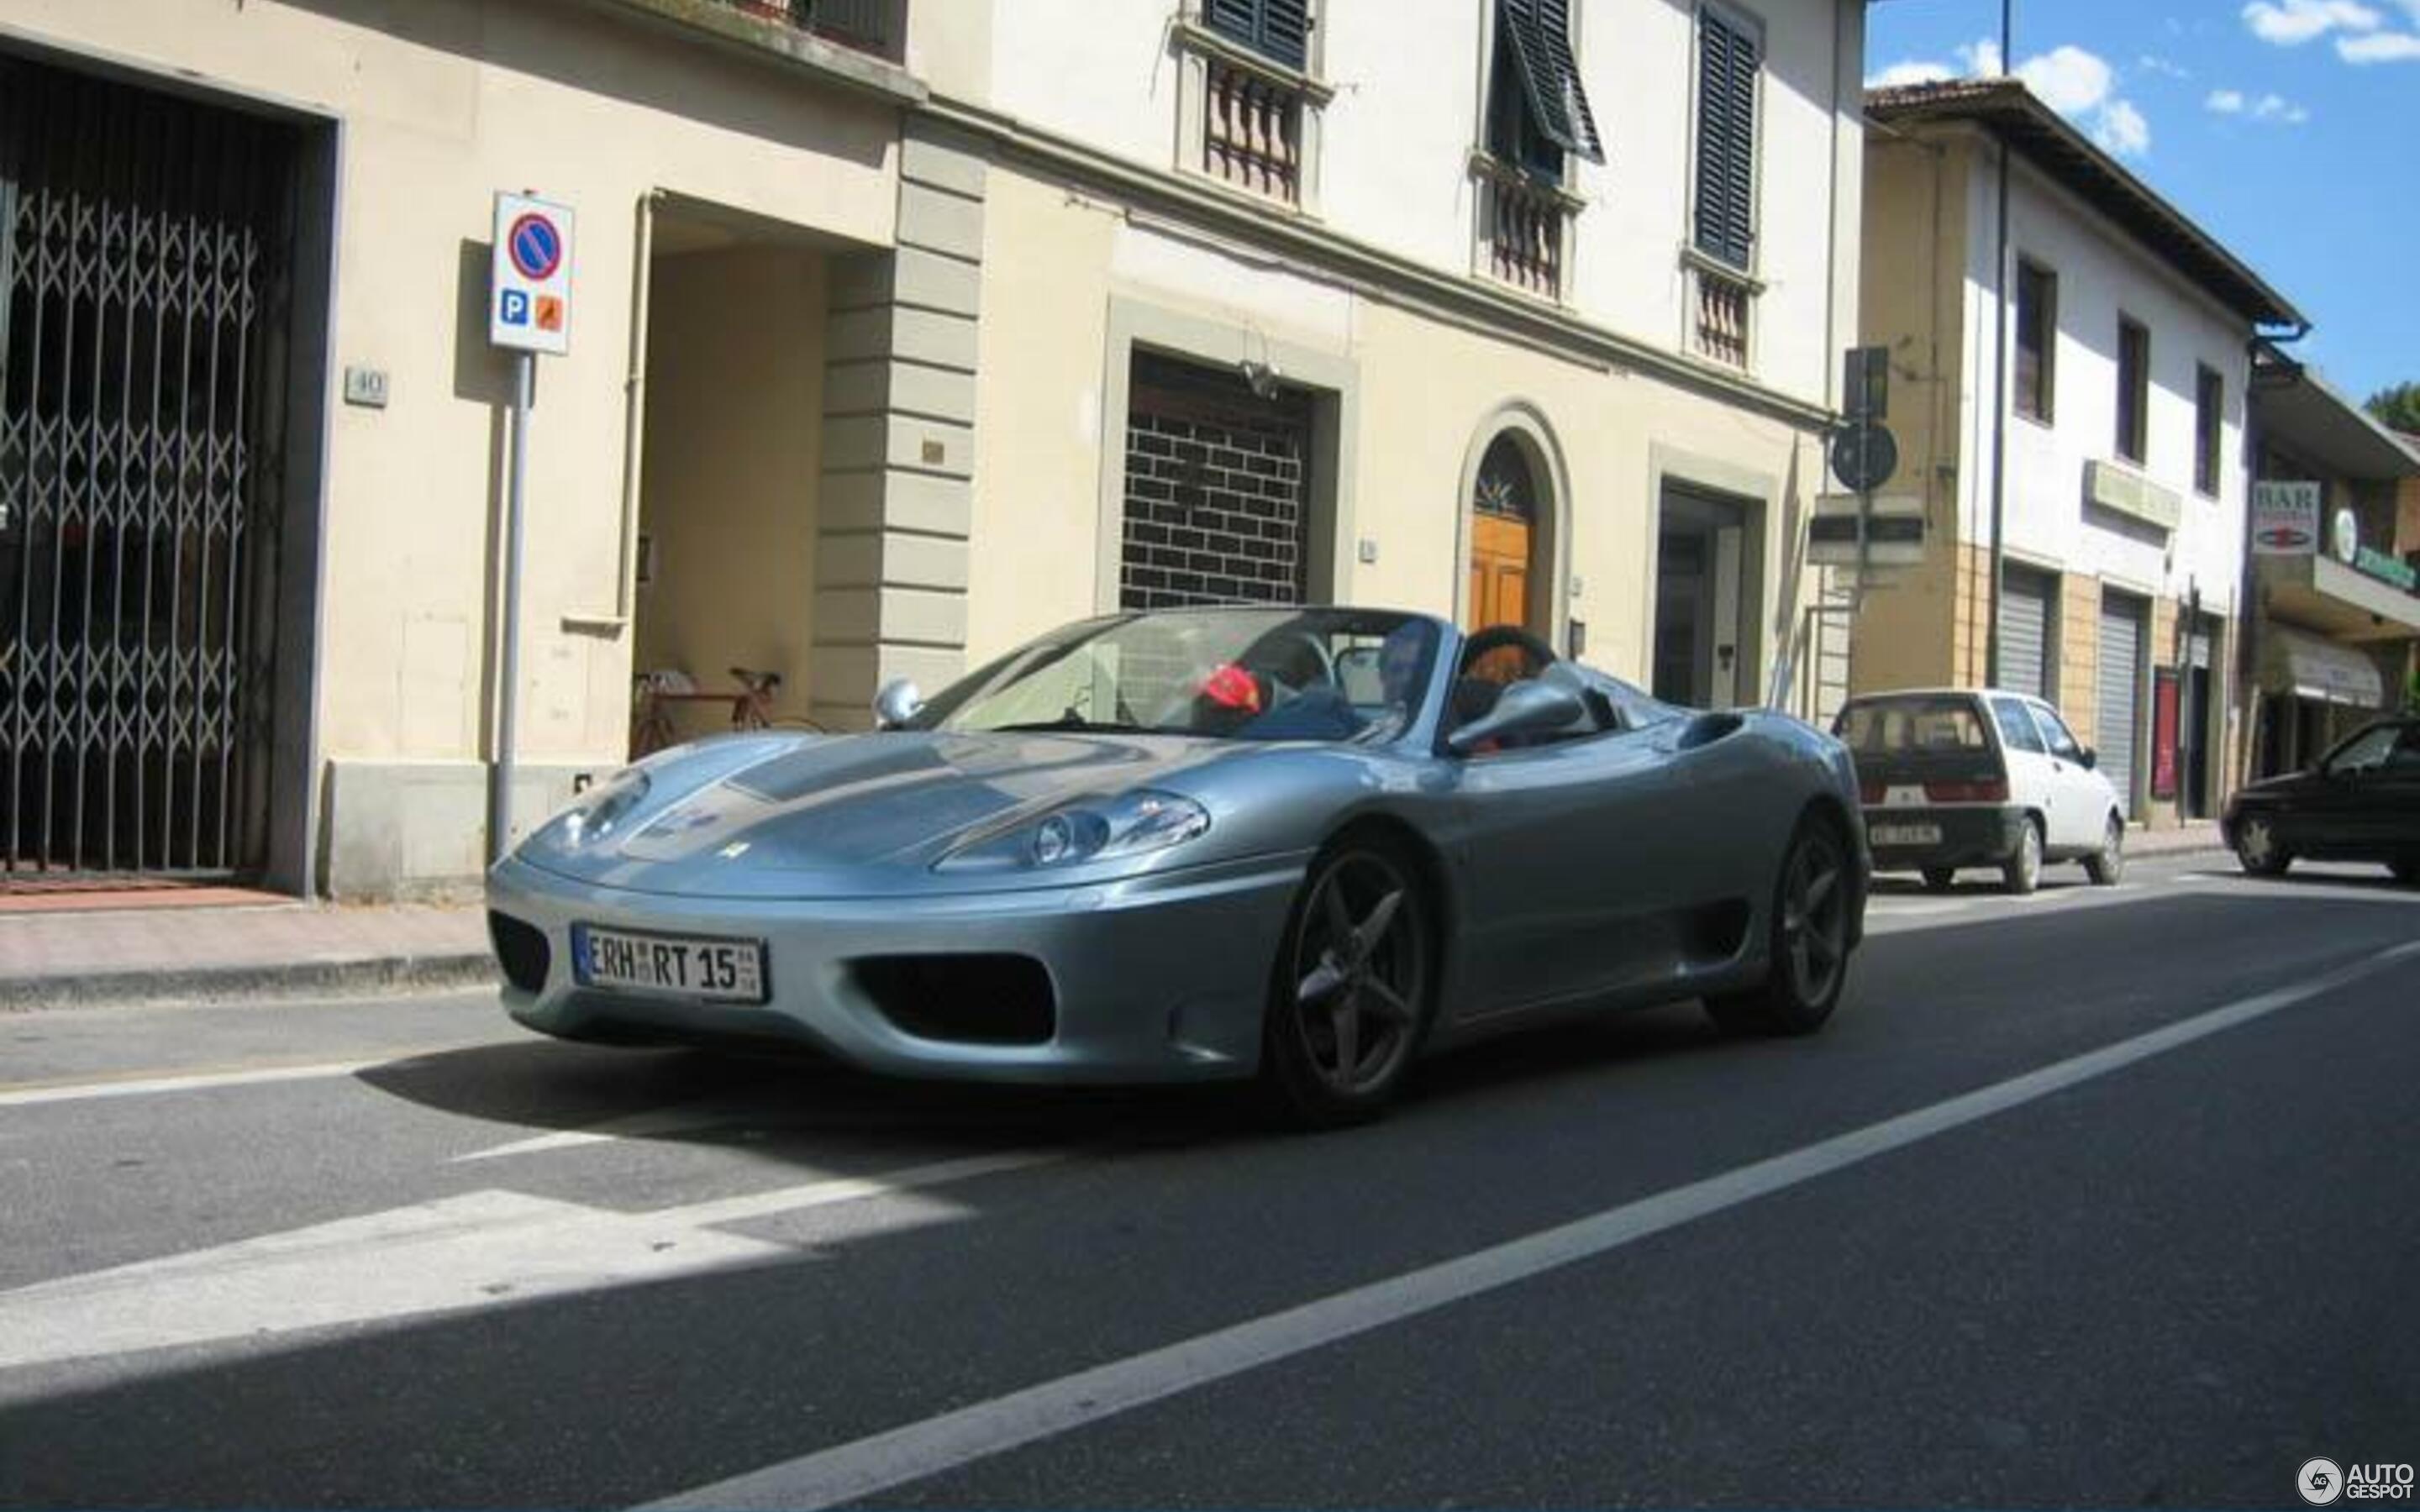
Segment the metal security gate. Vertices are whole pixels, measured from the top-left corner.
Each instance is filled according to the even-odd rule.
[[[240,873],[257,869],[265,849],[273,605],[297,150],[293,130],[242,114],[0,56],[0,887],[101,873]]]
[[[2049,579],[2039,574],[2009,566],[2003,572],[2000,616],[2001,642],[1999,687],[2046,700],[2051,697],[2048,650],[2052,589]]]
[[[1233,373],[1138,351],[1132,365],[1127,435],[1125,505],[1121,547],[1120,606],[1129,609],[1242,603],[1295,604],[1309,598],[1309,472],[1311,424],[1309,395],[1287,388],[1264,398]]]
[[[2142,707],[2141,690],[2145,616],[2140,605],[2112,595],[2103,597],[2099,625],[2096,724],[2099,766],[2117,792],[2122,809],[2131,816],[2134,786],[2136,732]]]

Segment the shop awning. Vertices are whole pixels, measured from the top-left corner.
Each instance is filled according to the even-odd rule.
[[[2373,709],[2384,707],[2384,682],[2377,663],[2366,652],[2273,623],[2261,628],[2259,683],[2265,690],[2332,703]]]

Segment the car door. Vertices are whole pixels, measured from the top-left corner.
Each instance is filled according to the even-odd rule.
[[[2011,695],[1993,694],[1987,701],[2000,741],[2012,802],[2043,811],[2045,846],[2053,849],[2069,845],[2075,822],[2068,811],[2072,806],[2071,795],[2064,790],[2043,737],[2021,699]]]
[[[1448,1011],[1464,1021],[1544,1001],[1605,990],[1623,978],[1642,950],[1652,950],[1638,921],[1664,913],[1675,877],[1687,862],[1680,836],[1653,817],[1674,809],[1675,781],[1653,730],[1612,730],[1558,743],[1469,756],[1459,762],[1468,883],[1464,940],[1469,989]]]
[[[2024,701],[2044,738],[2051,767],[2050,779],[2060,795],[2061,826],[2052,837],[2052,845],[2077,851],[2098,847],[2108,814],[2122,809],[2112,782],[2086,763],[2083,747],[2055,710],[2043,701]]]
[[[2390,765],[2400,746],[2402,732],[2397,725],[2381,723],[2366,727],[2340,745],[2321,763],[2320,777],[2302,806],[2304,811],[2300,834],[2288,833],[2288,847],[2315,857],[2366,858],[2382,855],[2388,848],[2386,816],[2397,784]]]
[[[2397,744],[2381,773],[2379,801],[2375,809],[2377,832],[2381,855],[2389,859],[2420,858],[2420,722],[2403,725]]]

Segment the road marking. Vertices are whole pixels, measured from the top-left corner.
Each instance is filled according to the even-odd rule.
[[[584,1128],[554,1132],[452,1156],[451,1165],[540,1153],[636,1138],[691,1133],[749,1122],[755,1117],[748,1109],[735,1105],[727,1096],[715,1096],[640,1112]]]
[[[2387,949],[2308,981],[2237,1001],[2180,1023],[1818,1143],[1511,1242],[685,1492],[649,1505],[659,1508],[824,1507],[873,1499],[899,1487],[1606,1253],[1657,1233],[1854,1165],[2105,1075],[2337,989],[2420,953],[2419,941]]]
[[[415,1058],[475,1047],[489,1041],[470,1041],[409,1050],[370,1058],[159,1074],[132,1074],[121,1077],[36,1083],[20,1083],[0,1091],[0,1108],[114,1098],[167,1094],[223,1088],[342,1077]]]
[[[1067,1159],[1072,1150],[1019,1149],[953,1159],[865,1177],[837,1178],[650,1212],[626,1213],[500,1190],[482,1191],[0,1292],[0,1369],[442,1313],[691,1275],[737,1265],[798,1257],[794,1246],[715,1230],[719,1225],[825,1206],[893,1196]]]

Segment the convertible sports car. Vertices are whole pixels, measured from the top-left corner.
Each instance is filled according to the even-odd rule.
[[[875,733],[742,733],[661,751],[587,792],[490,872],[490,926],[514,1017],[565,1039],[698,1041],[770,1037],[806,1043],[878,1072],[1000,1080],[1136,1082],[1259,1076],[1283,1111],[1307,1123],[1342,1122],[1381,1109],[1420,1053],[1553,1014],[1701,997],[1722,1026],[1747,1032],[1808,1033],[1831,1014],[1862,929],[1868,866],[1850,754],[1831,737],[1777,712],[1681,710],[1572,662],[1513,627],[1465,635],[1444,621],[1403,613],[1311,607],[1116,614],[1060,629],[972,673],[921,707],[905,683],[884,688]]]

